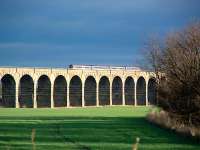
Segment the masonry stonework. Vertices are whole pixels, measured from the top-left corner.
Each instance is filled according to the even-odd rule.
[[[81,106],[84,107],[85,105],[85,95],[84,91],[85,87],[85,82],[88,77],[94,77],[96,84],[96,97],[94,98],[95,102],[95,106],[100,106],[100,101],[99,95],[105,95],[106,91],[105,94],[101,93],[99,87],[102,86],[101,91],[106,90],[110,90],[107,93],[109,93],[108,103],[104,105],[113,105],[113,96],[120,99],[120,103],[116,102],[116,104],[125,105],[126,97],[131,97],[131,93],[126,95],[129,86],[127,85],[125,90],[125,82],[128,77],[133,79],[134,83],[134,89],[132,89],[133,102],[133,106],[136,106],[141,103],[137,99],[137,94],[141,94],[137,92],[138,86],[137,82],[139,78],[143,78],[145,82],[145,87],[140,90],[145,92],[145,97],[144,95],[143,100],[146,106],[150,104],[148,98],[149,98],[148,93],[149,80],[155,78],[154,72],[149,72],[141,70],[127,69],[98,69],[88,68],[84,69],[80,68],[68,68],[64,69],[58,68],[60,69],[54,68],[11,68],[1,67],[0,70],[0,81],[7,75],[13,78],[15,82],[15,107],[17,108],[21,107],[19,101],[19,91],[21,80],[23,76],[28,76],[32,79],[33,83],[32,99],[33,103],[32,107],[37,109],[38,97],[37,98],[38,81],[41,76],[45,76],[49,78],[50,84],[50,107],[53,108],[55,107],[54,91],[55,87],[54,85],[57,77],[60,76],[65,77],[62,79],[65,79],[67,84],[66,87],[66,106],[63,107],[70,107],[70,84],[71,80],[75,75],[81,79],[82,90],[81,88],[81,93],[76,93],[81,95]],[[98,85],[103,77],[107,78],[109,82],[109,89],[108,89],[102,85]],[[121,91],[118,91],[121,95],[116,92],[114,96],[112,92],[113,90],[113,86],[116,86],[116,89],[120,87]],[[122,80],[117,83],[114,85],[113,80],[117,77]],[[6,85],[3,85],[3,80],[1,85],[6,87]],[[2,93],[3,96],[3,90]]]

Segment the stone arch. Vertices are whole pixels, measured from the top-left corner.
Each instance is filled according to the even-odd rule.
[[[22,107],[27,108],[31,108],[33,107],[33,103],[34,87],[34,83],[33,79],[30,75],[26,74],[27,75],[23,75],[20,80],[19,85],[19,106]]]
[[[137,101],[137,105],[145,105],[146,103],[146,83],[144,77],[142,77],[142,76],[138,78],[137,83],[136,93]]]
[[[0,76],[0,108],[2,105],[2,88],[1,75]]]
[[[105,76],[101,77],[101,78],[99,82],[99,105],[110,105],[110,85],[109,78]]]
[[[61,75],[60,75],[58,76],[57,76],[54,82],[53,92],[54,106],[57,107],[63,107],[67,106],[67,83],[65,77]]]
[[[135,95],[134,93],[135,89],[135,84],[134,79],[130,76],[126,78],[125,83],[124,89],[125,87],[124,92],[125,90],[125,105],[134,105],[134,101],[135,97],[134,99]]]
[[[9,74],[5,74],[1,79],[2,96],[2,98],[0,104],[3,107],[15,107],[16,93],[16,82],[13,76]]]
[[[69,96],[70,106],[82,106],[82,82],[79,76],[76,75],[72,77],[70,81],[69,90]]]
[[[97,95],[96,90],[96,86],[97,86],[95,78],[92,76],[88,76],[85,81],[84,92],[85,107],[86,106],[95,106],[96,104],[96,93]]]
[[[112,86],[112,104],[115,105],[122,105],[122,79],[118,76],[117,76],[113,79]]]
[[[38,80],[37,83],[37,107],[50,107],[51,105],[51,83],[50,78],[46,75],[41,75]]]
[[[156,99],[156,79],[153,77],[149,79],[148,84],[148,103],[151,105],[155,105],[157,100]]]

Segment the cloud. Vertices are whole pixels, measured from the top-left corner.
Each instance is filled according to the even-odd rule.
[[[15,65],[47,65],[58,66],[71,63],[117,64],[139,64],[142,60],[142,54],[137,50],[142,47],[146,37],[155,32],[162,35],[171,30],[184,26],[192,16],[200,18],[199,7],[199,0],[193,0],[189,1],[183,0],[171,0],[167,1],[163,0],[103,0],[75,0],[71,1],[61,0],[56,1],[52,0],[22,0],[14,1],[0,0],[0,7],[0,65],[6,64]]]
[[[72,63],[77,64],[77,63],[102,64],[116,64],[120,65],[125,64],[130,64],[127,62],[134,62],[133,60],[138,59],[139,54],[135,55],[134,54],[126,53],[128,51],[132,52],[132,47],[116,47],[108,45],[102,45],[98,46],[94,44],[86,45],[88,44],[76,45],[61,45],[41,43],[25,43],[18,42],[14,43],[0,43],[0,49],[1,53],[0,58],[2,65],[8,65],[8,63],[12,65],[20,65],[30,66],[31,63],[37,66],[58,66],[62,67]],[[123,48],[124,53],[121,52]]]

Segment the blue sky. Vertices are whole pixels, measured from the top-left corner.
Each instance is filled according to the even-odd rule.
[[[147,39],[151,36],[156,34],[162,37],[166,35],[166,33],[174,31],[185,26],[192,21],[200,18],[200,0],[0,0],[0,66],[12,66],[55,67],[65,67],[70,64],[127,65],[142,66],[144,61],[142,49]]]

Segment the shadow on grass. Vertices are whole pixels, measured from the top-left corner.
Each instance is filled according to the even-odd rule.
[[[33,128],[35,131],[35,145],[36,149],[66,149],[93,150],[97,149],[114,150],[130,150],[134,142],[136,137],[140,137],[141,141],[139,145],[140,149],[152,149],[156,150],[173,149],[179,149],[184,150],[193,149],[195,150],[200,148],[199,142],[176,134],[168,130],[160,128],[149,123],[142,117],[55,117],[0,117],[0,149],[6,149],[7,146],[10,149],[31,149],[32,145],[31,138]]]

